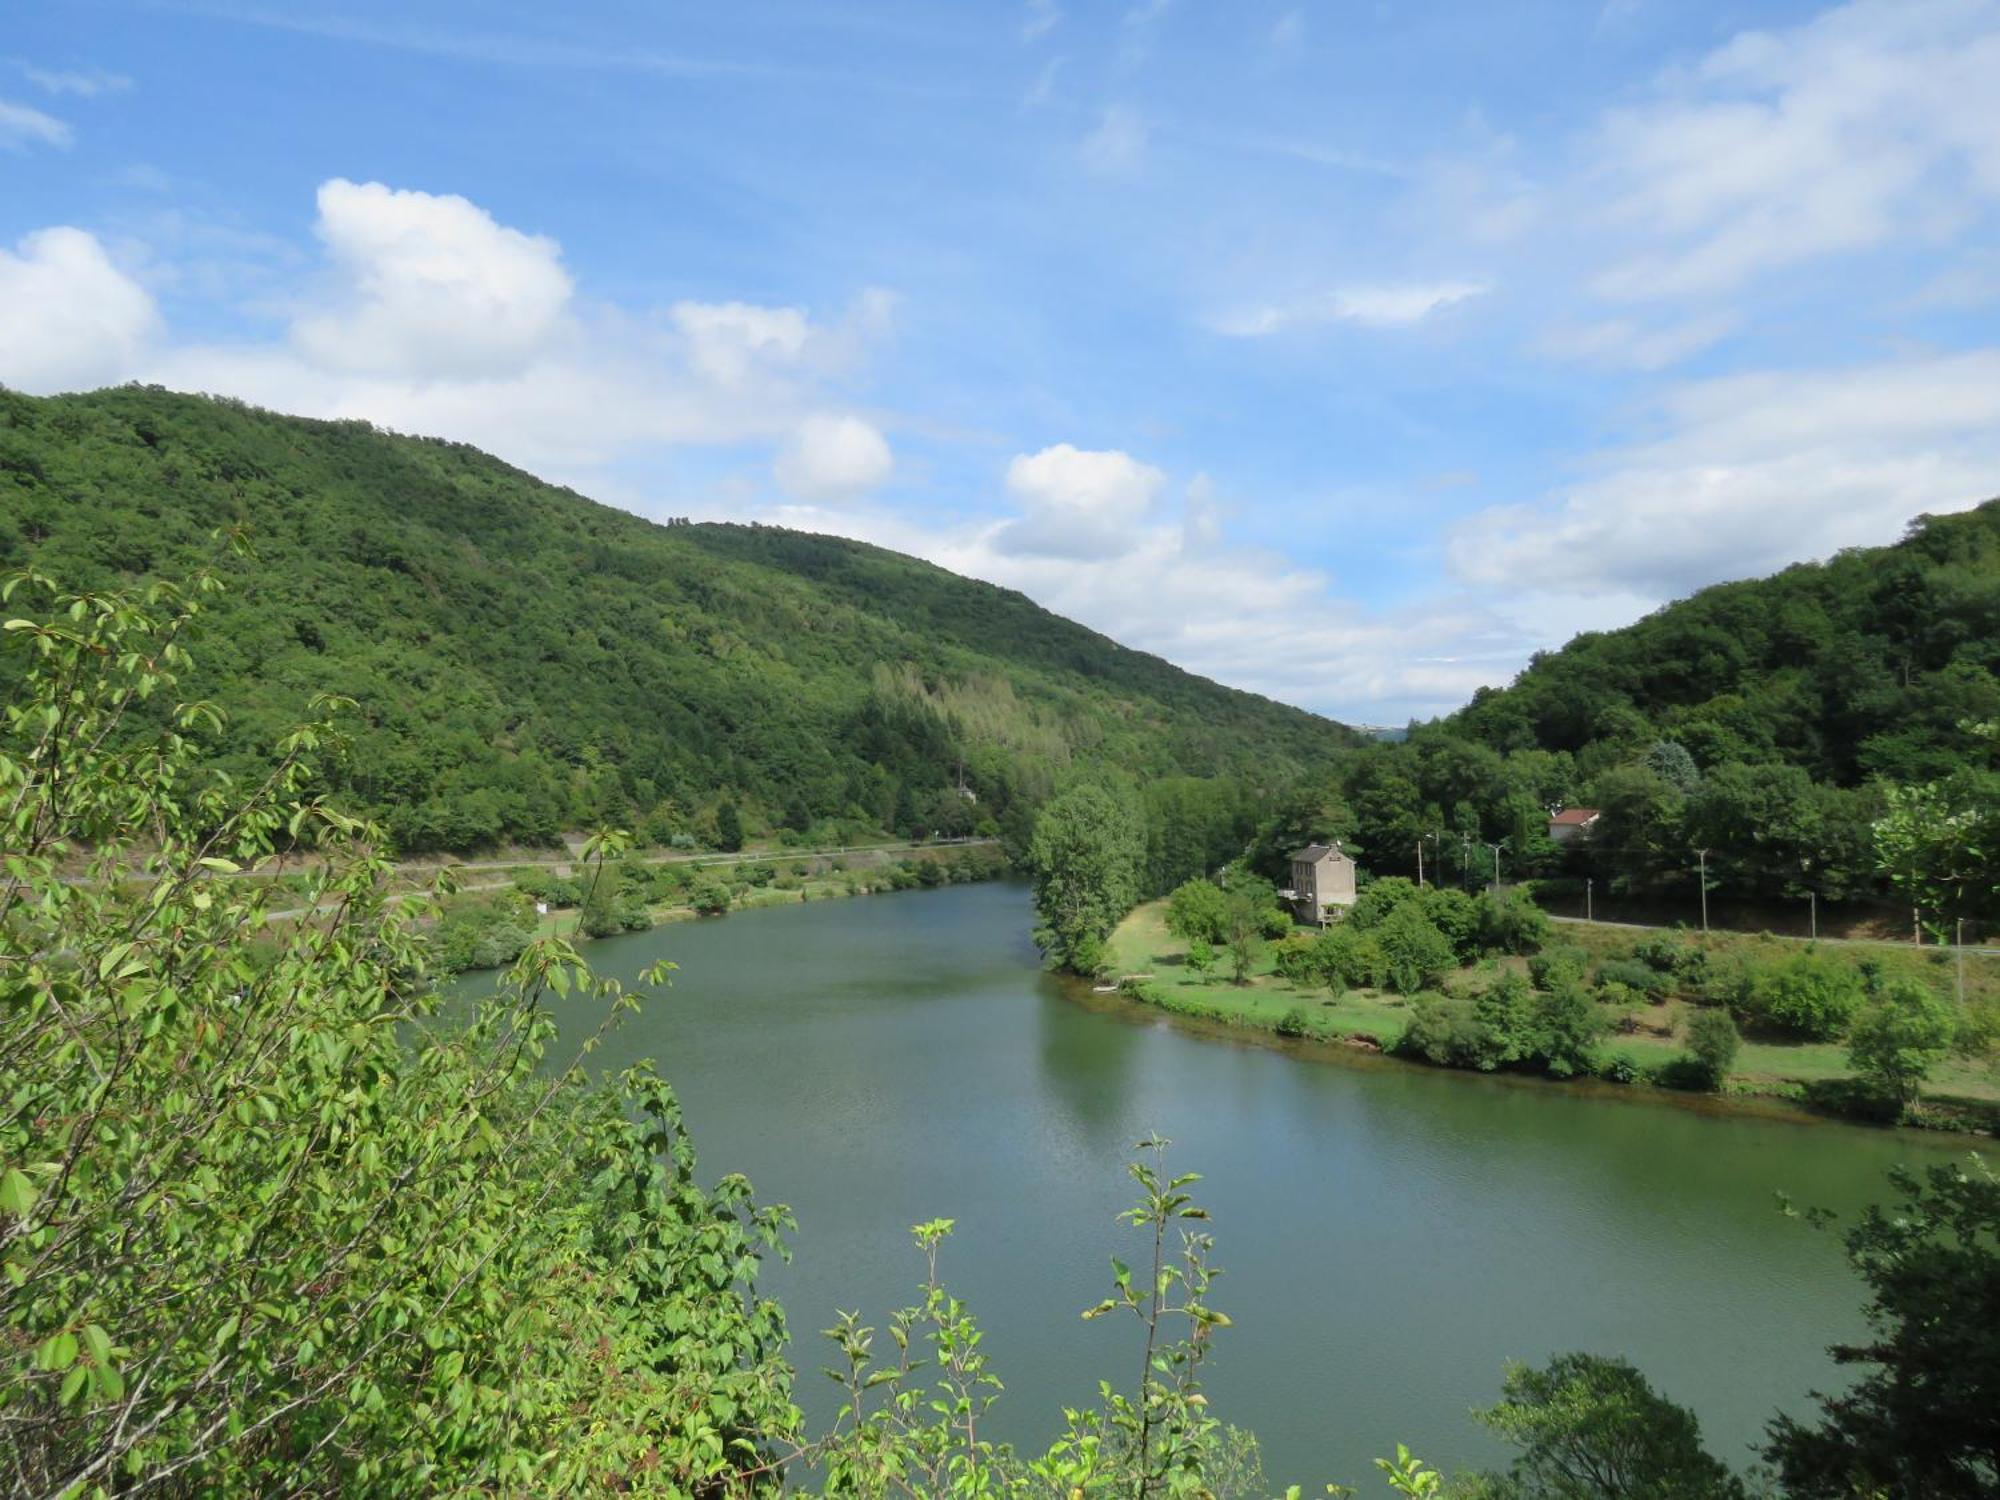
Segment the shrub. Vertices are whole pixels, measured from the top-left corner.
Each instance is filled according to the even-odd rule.
[[[1294,1006],[1287,1010],[1277,1023],[1275,1029],[1279,1035],[1290,1037],[1304,1037],[1311,1034],[1310,1015],[1302,1006]]]
[[[1740,1047],[1740,1036],[1733,1019],[1725,1008],[1706,1008],[1695,1012],[1688,1021],[1686,1028],[1686,1061],[1690,1071],[1709,1090],[1720,1090],[1734,1064]]]
[[[1489,1066],[1483,1061],[1490,1053],[1490,1041],[1471,1002],[1426,995],[1416,1002],[1404,1031],[1393,1047],[1398,1054],[1418,1058],[1438,1066],[1472,1068]]]
[[[1557,1078],[1591,1074],[1597,1070],[1598,1048],[1606,1029],[1605,1018],[1587,994],[1579,985],[1566,984],[1538,996],[1531,1009],[1535,1056],[1544,1071]]]
[[[1531,987],[1520,974],[1509,972],[1499,976],[1474,1002],[1475,1012],[1483,1031],[1481,1056],[1475,1065],[1489,1071],[1533,1056],[1537,1051],[1532,1010],[1534,996]]]
[[[1359,931],[1344,924],[1324,931],[1319,938],[1320,966],[1329,983],[1337,979],[1343,987],[1374,988],[1383,984],[1386,961],[1375,934]]]
[[[1423,896],[1413,881],[1400,877],[1390,877],[1373,881],[1360,890],[1356,903],[1348,912],[1347,924],[1361,931],[1369,931],[1381,925],[1390,915],[1406,906],[1418,905]]]
[[[1955,1007],[1928,987],[1912,980],[1890,981],[1854,1023],[1848,1060],[1862,1081],[1903,1110],[1916,1101],[1921,1082],[1954,1041],[1958,1026]]]
[[[1589,954],[1583,949],[1572,945],[1541,951],[1529,959],[1528,970],[1532,981],[1537,989],[1549,990],[1564,984],[1581,984],[1589,965]]]
[[[1469,961],[1479,952],[1482,913],[1474,898],[1461,891],[1448,888],[1432,887],[1424,891],[1417,905],[1424,916],[1449,942],[1458,961]]]
[[[1432,986],[1454,965],[1455,955],[1449,940],[1424,917],[1420,909],[1411,903],[1398,908],[1382,921],[1373,934],[1382,954],[1384,983],[1392,992],[1408,995]]]
[[[1476,902],[1478,914],[1478,943],[1481,950],[1525,956],[1537,953],[1547,944],[1552,932],[1552,923],[1524,890],[1512,890],[1496,898],[1489,892],[1482,892]]]
[[[1593,980],[1601,991],[1613,985],[1620,985],[1628,992],[1638,994],[1655,1001],[1664,999],[1668,990],[1667,976],[1659,970],[1645,963],[1634,960],[1612,960],[1599,965]]]
[[[1749,999],[1749,1011],[1761,1024],[1808,1040],[1832,1040],[1844,1034],[1865,996],[1864,984],[1858,971],[1842,961],[1809,951],[1756,973]]]

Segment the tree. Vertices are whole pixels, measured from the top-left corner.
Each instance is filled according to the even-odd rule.
[[[1432,985],[1454,966],[1455,956],[1451,943],[1424,915],[1419,905],[1412,903],[1398,907],[1372,931],[1383,958],[1385,986],[1396,993],[1410,995]]]
[[[1969,770],[1951,778],[1924,785],[1886,788],[1887,811],[1873,826],[1879,868],[1919,910],[1932,934],[1941,942],[1952,939],[1953,918],[1989,916],[2000,908],[2000,776]]]
[[[1916,1102],[1921,1084],[1936,1061],[1948,1052],[1958,1035],[1958,1017],[1954,1006],[1927,986],[1909,979],[1888,982],[1853,1024],[1848,1051],[1849,1063],[1862,1080],[1904,1110]]]
[[[579,929],[586,936],[597,938],[615,935],[627,929],[620,908],[621,871],[616,865],[601,863],[589,876],[579,919]]]
[[[1263,950],[1266,906],[1253,890],[1235,889],[1226,894],[1224,936],[1231,963],[1233,981],[1239,985],[1246,984],[1255,965]]]
[[[1505,1376],[1501,1403],[1474,1413],[1484,1425],[1521,1450],[1508,1471],[1522,1500],[1739,1500],[1745,1493],[1741,1482],[1701,1445],[1699,1423],[1693,1413],[1657,1393],[1640,1372],[1624,1360],[1570,1352],[1539,1368],[1514,1365]]]
[[[1724,1007],[1712,1007],[1696,1010],[1687,1023],[1686,1036],[1688,1064],[1710,1090],[1719,1090],[1728,1076],[1740,1049],[1741,1039],[1733,1019]]]
[[[1190,942],[1199,937],[1211,945],[1226,942],[1229,900],[1224,891],[1210,880],[1199,878],[1186,881],[1174,890],[1169,899],[1165,920],[1168,931]]]
[[[1546,1073],[1559,1078],[1595,1073],[1598,1063],[1598,1047],[1608,1027],[1604,1016],[1580,984],[1565,982],[1536,997],[1531,1010],[1535,1053]]]
[[[1782,1415],[1771,1424],[1765,1458],[1776,1466],[1791,1500],[1849,1500],[1858,1496],[1924,1497],[1928,1500],[1993,1500],[2000,1495],[2000,1177],[1975,1155],[1968,1163],[1932,1166],[1920,1176],[1902,1167],[1890,1174],[1900,1202],[1868,1208],[1844,1239],[1849,1260],[1871,1290],[1867,1311],[1872,1341],[1830,1351],[1841,1365],[1869,1367],[1843,1395],[1818,1395],[1819,1415],[1815,1426]]]
[[[770,1464],[799,1439],[781,1311],[753,1288],[760,1259],[778,1248],[785,1215],[757,1207],[740,1177],[703,1187],[671,1091],[644,1065],[605,1088],[586,1083],[578,1051],[556,1050],[555,1002],[617,1017],[635,1004],[619,983],[594,979],[568,942],[533,942],[488,996],[444,1013],[427,964],[425,930],[440,916],[438,891],[402,891],[375,829],[326,805],[312,772],[340,722],[323,719],[279,735],[276,770],[249,785],[202,774],[202,754],[225,727],[211,709],[178,701],[188,635],[207,589],[52,600],[6,630],[26,662],[0,728],[0,840],[10,867],[0,894],[0,1039],[10,1099],[0,1122],[0,1447],[10,1494],[602,1494],[606,1475],[651,1495],[778,1493]],[[33,581],[7,592],[39,600],[54,590]]]
[[[734,801],[726,799],[719,805],[716,816],[716,844],[718,849],[724,852],[737,852],[743,848],[744,836],[739,809]]]
[[[1104,939],[1137,901],[1145,845],[1132,802],[1099,783],[1085,782],[1063,792],[1041,810],[1031,841],[1029,859],[1037,917],[1036,941],[1052,965],[1074,973],[1093,974],[1102,960]]]
[[[1205,979],[1212,968],[1216,957],[1213,946],[1207,938],[1198,936],[1188,939],[1185,956],[1185,964],[1189,971],[1199,978]]]
[[[1525,890],[1515,888],[1497,897],[1484,891],[1477,898],[1477,944],[1483,951],[1525,956],[1535,954],[1548,942],[1552,932],[1551,922]]]

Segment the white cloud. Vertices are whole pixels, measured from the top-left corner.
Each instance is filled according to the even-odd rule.
[[[49,70],[22,63],[21,71],[28,79],[45,92],[54,95],[72,95],[90,97],[124,90],[132,84],[128,77],[96,68],[64,70]]]
[[[1914,514],[1967,509],[2000,487],[2000,351],[1990,350],[1827,372],[1783,372],[1742,375],[1691,383],[1670,392],[1659,404],[1662,435],[1604,455],[1595,474],[1544,504],[1490,509],[1458,526],[1448,541],[1454,571],[1471,583],[1556,596],[1624,596],[1656,603],[1718,580],[1764,574],[1807,555],[1893,540]]]
[[[1868,249],[1900,238],[1946,235],[1963,222],[1970,202],[2000,197],[2000,110],[1994,109],[1992,81],[2000,75],[2000,0],[1853,0],[1791,30],[1743,32],[1688,71],[1669,75],[1652,101],[1612,113],[1596,142],[1593,192],[1609,198],[1609,221],[1641,243],[1596,279],[1595,291],[1619,299],[1707,295],[1731,289],[1753,275],[1821,256]]]
[[[692,362],[701,373],[724,385],[741,385],[764,361],[790,362],[804,354],[812,331],[804,310],[792,307],[767,307],[740,302],[709,304],[685,301],[673,305],[670,317],[689,343]]]
[[[856,416],[816,413],[803,420],[776,456],[773,470],[778,483],[791,495],[809,499],[843,499],[856,497],[880,486],[893,470],[893,457],[888,443],[874,426]]]
[[[1033,41],[1054,28],[1063,19],[1063,13],[1054,0],[1027,0],[1027,15],[1021,26],[1021,36],[1024,41]]]
[[[67,147],[72,141],[72,131],[66,123],[34,108],[0,99],[0,149],[19,152],[33,145]]]
[[[1555,357],[1610,368],[1652,371],[1663,369],[1714,345],[1732,332],[1740,321],[1732,314],[1712,313],[1666,324],[1652,325],[1627,318],[1556,327],[1541,339],[1540,349]]]
[[[1216,319],[1211,326],[1218,332],[1234,337],[1263,337],[1291,328],[1343,322],[1376,329],[1408,327],[1443,309],[1482,295],[1489,289],[1483,282],[1453,281],[1358,287],[1311,296],[1285,303],[1264,305]]]
[[[1082,161],[1092,171],[1108,174],[1124,173],[1135,169],[1144,157],[1149,131],[1146,121],[1132,108],[1113,104],[1102,111],[1097,125],[1083,140],[1079,148]]]
[[[998,529],[991,540],[998,551],[1011,554],[1073,559],[1120,557],[1137,545],[1137,530],[1149,515],[1166,479],[1162,471],[1119,450],[1090,451],[1064,443],[1013,458],[1006,473],[1006,489],[1021,507],[1023,515]]]
[[[564,331],[572,286],[555,241],[504,227],[467,199],[333,179],[319,188],[317,230],[339,278],[331,298],[295,320],[292,338],[310,362],[334,369],[413,378],[506,376],[523,370]]]
[[[128,375],[160,324],[151,295],[114,265],[94,236],[74,227],[53,227],[27,234],[12,253],[0,248],[0,338],[0,383],[39,393],[97,385]]]

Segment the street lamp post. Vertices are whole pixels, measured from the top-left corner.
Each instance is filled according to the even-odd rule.
[[[1462,834],[1462,867],[1461,871],[1462,879],[1462,887],[1469,884],[1471,839],[1469,834]]]
[[[1817,941],[1816,892],[1809,892],[1810,914],[1810,924],[1809,928],[1810,936],[1813,941]]]
[[[1708,905],[1708,892],[1706,878],[1706,856],[1709,851],[1705,848],[1701,848],[1696,851],[1698,856],[1700,874],[1701,920],[1704,936],[1709,932]]]
[[[1494,859],[1494,867],[1493,890],[1496,897],[1501,893],[1501,855],[1502,843],[1488,843],[1484,845],[1493,851]]]
[[[1417,873],[1420,890],[1425,887],[1425,877],[1423,853],[1423,840],[1421,836],[1416,842]]]
[[[1593,892],[1594,888],[1594,879],[1586,877],[1586,923],[1594,922]]]

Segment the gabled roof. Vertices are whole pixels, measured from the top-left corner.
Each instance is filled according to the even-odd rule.
[[[1601,811],[1596,808],[1565,808],[1551,815],[1550,824],[1557,826],[1585,826],[1601,817]]]
[[[1317,843],[1311,844],[1291,854],[1290,859],[1295,862],[1317,863],[1331,854],[1345,857],[1345,853],[1337,842],[1330,845]]]

